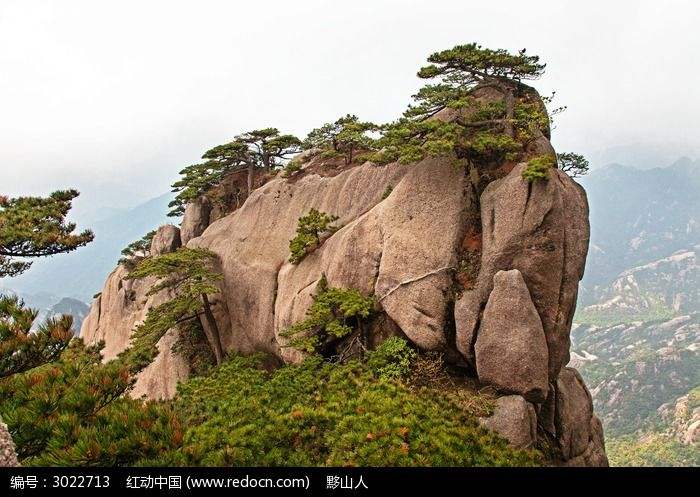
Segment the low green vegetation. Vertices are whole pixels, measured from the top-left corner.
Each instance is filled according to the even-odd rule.
[[[287,178],[291,177],[302,169],[302,162],[296,159],[291,159],[283,169],[283,177]]]
[[[187,426],[181,447],[164,453],[161,457],[144,459],[143,464],[170,465],[259,466],[480,466],[533,465],[541,462],[538,452],[512,450],[504,440],[480,427],[474,412],[452,401],[440,391],[425,387],[413,387],[405,381],[406,342],[388,341],[365,363],[354,361],[344,364],[329,362],[318,356],[310,357],[300,364],[283,366],[270,374],[263,369],[264,357],[259,355],[249,357],[233,356],[206,377],[192,379],[181,385],[174,405],[183,426]],[[386,371],[395,371],[390,380],[381,375]]]
[[[696,408],[700,406],[700,385],[691,390],[688,394],[688,407],[691,411]]]
[[[530,160],[527,164],[526,168],[523,170],[522,175],[524,179],[531,183],[538,180],[547,180],[549,177],[549,173],[552,168],[556,166],[556,162],[553,157],[547,155],[539,156]]]
[[[312,251],[321,245],[325,236],[333,233],[339,229],[339,228],[331,224],[339,218],[336,216],[330,215],[312,208],[309,213],[299,218],[295,237],[289,243],[290,255],[289,261],[293,264],[297,264]]]
[[[375,303],[374,298],[362,295],[357,289],[330,288],[324,275],[318,283],[314,300],[306,313],[306,318],[283,331],[281,335],[290,339],[288,345],[310,353],[327,351],[334,343],[359,329],[361,337],[363,323],[372,313]]]
[[[611,466],[657,467],[662,466],[700,466],[700,452],[696,446],[682,444],[671,436],[661,433],[649,433],[640,438],[634,435],[619,437],[606,437],[606,450]]]
[[[584,309],[577,311],[574,318],[574,322],[581,324],[593,325],[603,327],[640,322],[650,323],[669,320],[676,316],[677,312],[665,304],[661,298],[655,301],[651,300],[649,307],[640,311],[623,312],[618,309],[613,309],[609,310],[605,309],[600,310],[596,309]]]
[[[409,378],[411,371],[411,366],[415,361],[418,355],[415,350],[410,347],[405,340],[395,337],[391,337],[383,342],[381,346],[367,354],[366,362],[367,366],[378,378],[387,380],[394,379]]]

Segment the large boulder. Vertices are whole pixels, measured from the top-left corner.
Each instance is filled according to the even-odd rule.
[[[522,397],[518,395],[511,395],[498,398],[492,415],[486,418],[480,418],[480,424],[484,427],[497,433],[504,438],[508,440],[511,446],[521,449],[532,448],[537,440],[537,419],[534,407]]]
[[[485,308],[475,346],[475,355],[477,372],[480,382],[493,386],[501,391],[518,394],[533,402],[544,402],[548,389],[548,354],[546,340],[541,321],[520,271],[515,269],[508,271],[500,271],[494,275],[494,285]]]
[[[589,238],[588,207],[584,190],[563,172],[553,169],[549,171],[549,179],[529,182],[521,176],[526,164],[519,164],[506,177],[489,183],[480,198],[480,212],[482,232],[482,248],[480,268],[475,285],[464,293],[454,306],[458,349],[469,361],[474,361],[474,345],[480,330],[481,316],[493,288],[494,276],[498,271],[516,269],[521,273],[541,320],[547,342],[549,381],[554,381],[562,367],[568,363],[570,342],[569,334],[575,308],[578,286],[584,270]]]
[[[589,432],[590,438],[587,446],[583,453],[570,459],[561,462],[561,466],[576,467],[607,467],[609,463],[605,450],[605,446],[602,423],[594,414],[590,419]]]
[[[579,373],[574,368],[563,368],[556,382],[556,399],[555,422],[556,436],[563,459],[570,460],[584,453],[588,447],[593,435],[591,428],[591,421],[593,417],[593,408],[591,395]]]
[[[0,421],[0,467],[15,467],[19,466],[14,443],[6,425]]]
[[[152,240],[150,250],[151,255],[161,255],[165,253],[173,252],[182,246],[180,235],[180,230],[176,227],[172,225],[164,225],[159,227]]]
[[[187,204],[180,227],[182,243],[184,246],[192,239],[200,236],[209,225],[212,208],[212,202],[205,196],[201,196]]]

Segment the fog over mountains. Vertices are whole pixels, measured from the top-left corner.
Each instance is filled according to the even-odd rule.
[[[590,204],[591,242],[585,274],[580,290],[578,310],[572,332],[572,362],[589,384],[596,408],[606,429],[607,448],[611,463],[622,465],[700,465],[700,291],[700,162],[683,158],[664,168],[640,169],[616,164],[594,171],[581,181],[587,190]]]
[[[659,304],[665,308],[681,305],[685,308],[697,310],[697,267],[695,255],[696,246],[700,243],[700,162],[684,158],[667,167],[644,170],[615,164],[595,171],[581,180],[588,193],[590,207],[591,241],[586,270],[580,291],[579,306],[609,303],[615,296],[622,295],[628,300],[632,291],[641,299],[650,298],[662,300]]]

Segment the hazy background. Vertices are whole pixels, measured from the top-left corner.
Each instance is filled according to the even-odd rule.
[[[557,91],[557,103],[568,105],[568,111],[558,119],[554,141],[558,149],[586,153],[594,164],[625,160],[633,149],[637,166],[646,167],[684,155],[697,157],[700,113],[699,70],[696,63],[700,37],[694,35],[700,8],[694,1],[581,2],[577,1],[522,2],[414,1],[190,1],[0,0],[0,190],[7,195],[42,194],[59,187],[75,186],[83,192],[75,207],[82,221],[90,221],[98,208],[131,206],[165,192],[182,167],[196,161],[204,150],[250,128],[272,126],[304,136],[309,129],[349,111],[378,122],[391,120],[403,110],[420,82],[414,75],[430,52],[473,40],[489,47],[516,50],[525,47],[548,63],[547,75],[535,85],[543,92]]]

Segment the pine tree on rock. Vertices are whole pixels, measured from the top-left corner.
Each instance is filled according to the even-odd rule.
[[[247,132],[236,137],[234,143],[242,143],[246,145],[247,149],[245,162],[248,170],[247,184],[248,194],[249,196],[252,190],[253,176],[256,168],[261,168],[269,172],[280,166],[294,154],[300,152],[301,141],[292,135],[280,135],[278,128],[265,128]]]
[[[360,121],[357,116],[349,114],[332,123],[328,123],[311,131],[303,142],[304,149],[320,148],[327,157],[342,156],[346,165],[350,165],[355,158],[358,151],[368,151],[373,150],[375,141],[368,133],[379,130],[377,125],[373,123]]]
[[[132,338],[133,346],[124,353],[125,360],[130,363],[137,369],[144,367],[152,360],[157,342],[168,330],[183,323],[194,320],[200,321],[208,342],[217,364],[221,363],[224,357],[219,330],[211,308],[211,304],[208,295],[220,292],[216,283],[223,277],[213,269],[216,259],[216,255],[205,249],[183,247],[174,252],[143,259],[129,275],[129,280],[153,276],[160,280],[149,290],[148,296],[163,291],[171,292],[174,296],[168,301],[149,310],[145,321],[137,327]]]
[[[293,264],[298,264],[309,253],[321,245],[325,237],[332,234],[340,228],[331,224],[339,218],[313,208],[309,212],[309,213],[299,218],[297,226],[296,235],[290,242],[290,256],[289,261]]]
[[[120,252],[122,256],[117,263],[131,269],[144,258],[150,256],[150,250],[153,238],[156,234],[156,230],[152,230],[142,237],[142,238],[131,243]]]
[[[436,79],[437,83],[426,84],[414,96],[414,101],[400,119],[383,127],[383,136],[378,142],[379,152],[372,155],[370,159],[381,164],[397,160],[403,163],[415,162],[431,156],[439,156],[455,152],[458,157],[477,162],[514,158],[531,136],[532,128],[548,129],[550,121],[540,102],[528,103],[519,99],[527,88],[521,81],[536,79],[543,74],[545,67],[536,56],[528,55],[524,49],[513,55],[505,50],[493,50],[473,43],[434,53],[427,58],[430,64],[420,69],[417,76],[422,79]],[[502,95],[502,99],[483,103],[474,98],[476,91],[492,88]],[[437,114],[446,109],[457,111],[457,118],[446,120],[436,119]]]
[[[230,173],[240,170],[247,170],[247,192],[249,196],[252,191],[255,169],[262,169],[268,172],[280,167],[294,154],[300,151],[301,141],[293,135],[280,133],[277,128],[265,128],[244,133],[235,137],[232,141],[215,147],[205,152],[202,157],[205,162],[189,166],[180,171],[181,179],[174,183],[172,191],[179,194],[170,204],[171,209],[170,216],[179,216],[183,214],[185,205],[217,185]]]
[[[588,173],[590,165],[588,160],[583,156],[579,154],[569,152],[557,154],[557,160],[559,165],[559,169],[566,173],[573,178],[582,176]]]

